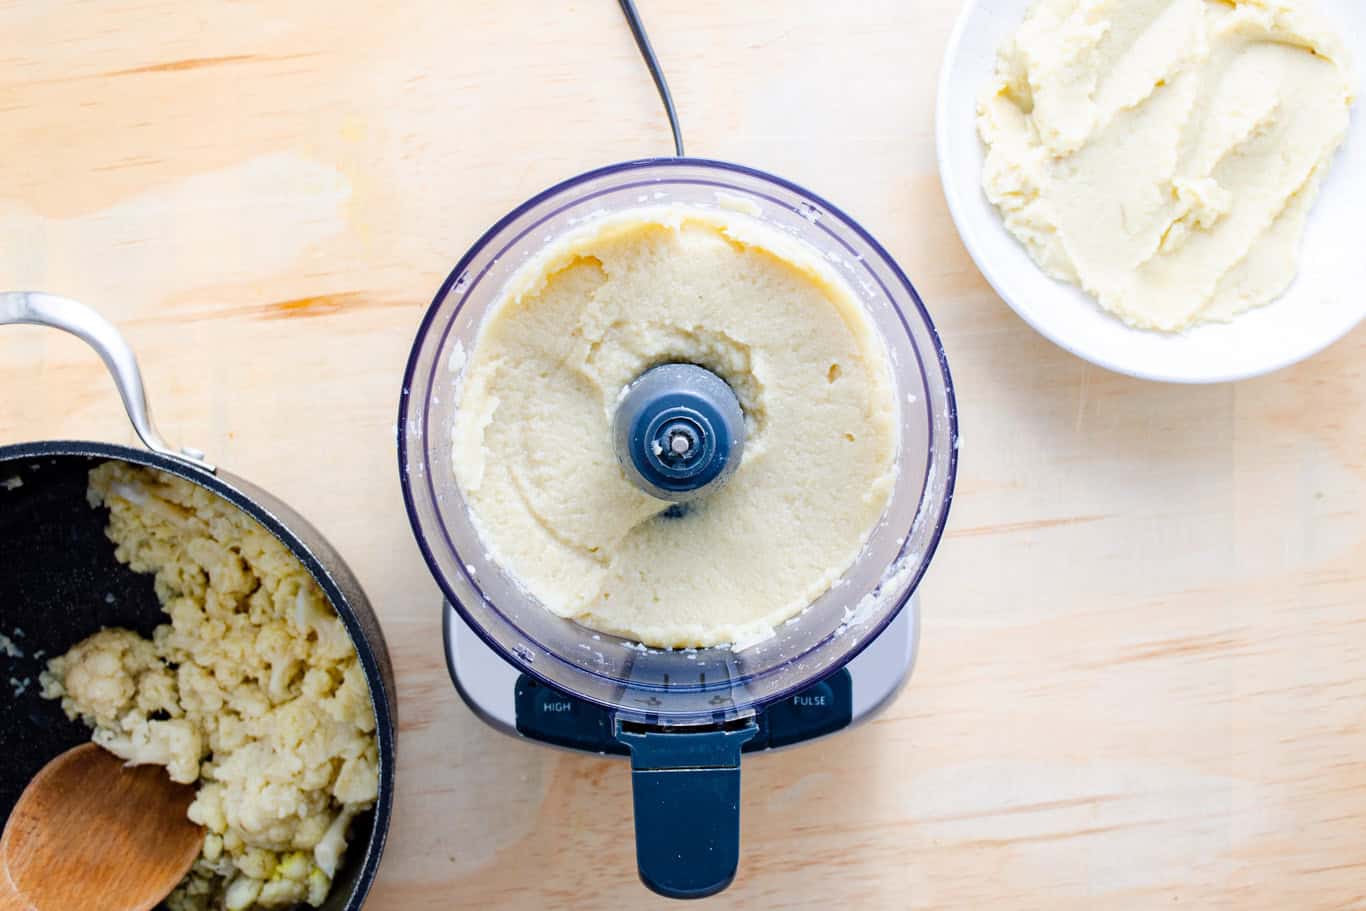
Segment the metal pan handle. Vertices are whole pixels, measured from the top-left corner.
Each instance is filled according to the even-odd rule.
[[[45,326],[65,331],[82,339],[99,354],[113,377],[129,418],[137,434],[147,448],[154,452],[211,472],[215,471],[214,466],[206,461],[203,451],[187,447],[177,450],[168,445],[152,424],[141,375],[134,353],[117,329],[94,310],[73,300],[41,292],[0,292],[0,325],[21,323]]]

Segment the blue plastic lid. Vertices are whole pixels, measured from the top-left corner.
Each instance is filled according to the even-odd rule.
[[[740,464],[745,435],[744,417],[738,399],[729,385],[712,371],[692,364],[666,364],[647,371],[628,387],[615,413],[613,433],[616,456],[629,477],[642,491],[661,499],[678,502],[698,497],[725,482]]]

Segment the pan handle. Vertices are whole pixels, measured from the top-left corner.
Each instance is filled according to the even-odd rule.
[[[177,450],[168,445],[152,424],[141,375],[134,353],[117,329],[90,307],[69,299],[41,292],[0,292],[0,325],[24,323],[60,329],[81,338],[99,354],[113,377],[130,420],[137,434],[147,448],[159,454],[210,472],[215,472],[214,466],[206,461],[204,452],[187,447]]]

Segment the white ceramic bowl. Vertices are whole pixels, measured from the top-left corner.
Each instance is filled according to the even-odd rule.
[[[937,150],[943,187],[952,216],[969,253],[995,290],[1023,319],[1051,341],[1092,363],[1140,378],[1171,382],[1200,383],[1231,381],[1268,373],[1308,358],[1344,336],[1366,316],[1366,109],[1357,101],[1348,140],[1338,154],[1309,220],[1297,280],[1280,300],[1244,314],[1227,324],[1205,324],[1178,335],[1135,330],[1107,313],[1080,289],[1047,276],[1008,232],[979,185],[985,152],[976,131],[976,103],[994,73],[997,49],[1017,28],[1034,0],[968,0],[949,42],[941,74],[937,106]],[[1360,0],[1312,0],[1351,48],[1358,87],[1366,58],[1366,4]]]

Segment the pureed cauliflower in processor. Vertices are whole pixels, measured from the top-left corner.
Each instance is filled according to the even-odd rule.
[[[453,436],[454,469],[473,521],[489,554],[547,609],[591,628],[663,648],[707,647],[761,640],[829,589],[854,562],[887,506],[897,474],[898,408],[885,344],[853,292],[808,244],[742,213],[674,204],[597,217],[554,242],[518,270],[484,320],[462,377]],[[741,463],[727,484],[679,505],[647,494],[628,479],[613,449],[613,417],[628,385],[653,367],[683,363],[711,370],[729,385],[743,409],[746,439]]]
[[[366,680],[347,632],[315,580],[279,540],[234,505],[181,478],[119,462],[107,462],[90,472],[89,500],[110,510],[108,533],[118,560],[138,572],[155,574],[155,591],[168,618],[150,641],[126,629],[103,629],[52,661],[42,677],[45,698],[61,698],[64,711],[94,728],[93,741],[131,763],[165,765],[172,780],[199,785],[187,815],[206,830],[201,856],[166,902],[173,911],[240,911],[322,904],[345,851],[351,819],[373,805],[379,788],[374,713]]]

